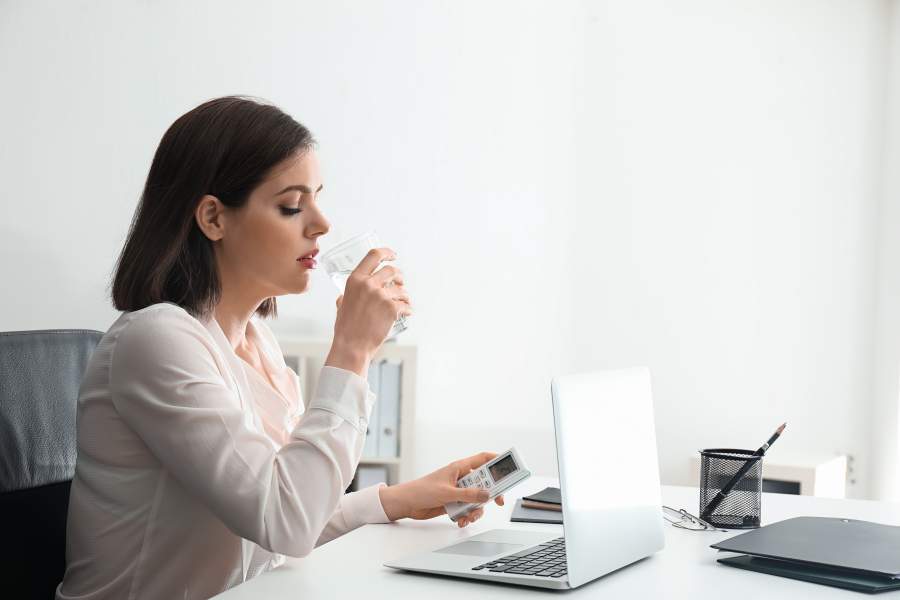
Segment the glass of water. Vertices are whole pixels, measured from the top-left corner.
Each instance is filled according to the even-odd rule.
[[[382,247],[376,232],[370,231],[353,237],[342,242],[326,251],[319,256],[319,262],[323,265],[326,272],[340,292],[344,293],[347,280],[352,272],[371,249]],[[407,329],[407,316],[401,315],[394,323],[387,337],[392,338]],[[382,269],[383,263],[376,270]]]

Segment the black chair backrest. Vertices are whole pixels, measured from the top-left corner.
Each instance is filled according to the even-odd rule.
[[[36,331],[0,332],[0,517],[3,526],[0,538],[0,570],[7,574],[2,585],[18,598],[52,599],[65,570],[65,539],[69,492],[76,461],[76,406],[80,385],[91,355],[103,334],[93,330],[43,330]]]

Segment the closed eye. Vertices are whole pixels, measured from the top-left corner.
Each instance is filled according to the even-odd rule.
[[[282,214],[286,216],[290,216],[295,215],[303,211],[299,208],[280,207]]]

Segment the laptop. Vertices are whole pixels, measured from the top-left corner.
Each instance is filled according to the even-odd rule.
[[[480,533],[457,543],[384,564],[396,569],[550,589],[573,589],[663,549],[664,539],[658,464],[649,370],[643,367],[554,377],[551,390],[563,516],[563,536],[556,531],[523,530],[510,527]]]

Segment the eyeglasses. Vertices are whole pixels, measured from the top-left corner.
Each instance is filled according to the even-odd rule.
[[[727,532],[727,530],[718,528],[706,521],[689,513],[683,509],[675,509],[668,506],[663,506],[663,518],[676,527],[693,531],[718,531]]]

